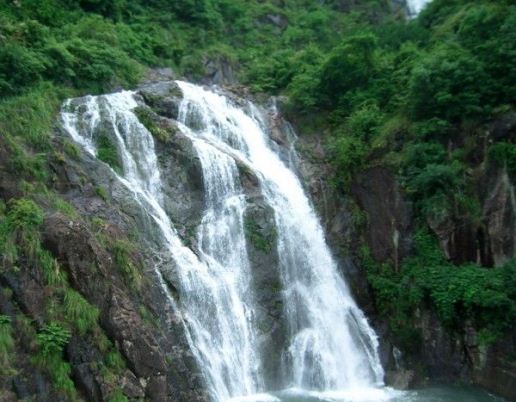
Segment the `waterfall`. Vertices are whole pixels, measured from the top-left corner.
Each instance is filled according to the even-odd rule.
[[[431,0],[406,0],[407,7],[409,15],[409,16],[414,17],[418,15],[423,9]]]
[[[266,125],[258,109],[249,103],[244,109],[233,105],[226,97],[185,82],[177,82],[184,95],[179,112],[178,125],[184,135],[191,140],[202,166],[205,200],[201,221],[197,229],[197,247],[195,251],[183,244],[166,211],[160,171],[153,138],[132,111],[137,105],[133,92],[125,91],[107,95],[69,100],[64,104],[61,115],[63,126],[72,138],[94,157],[98,154],[97,137],[107,130],[114,139],[122,164],[120,172],[113,172],[159,229],[163,249],[169,254],[177,275],[179,298],[169,297],[170,304],[182,313],[190,346],[204,374],[213,401],[220,402],[233,398],[266,392],[263,377],[263,358],[257,337],[255,296],[251,285],[253,274],[249,259],[244,224],[246,198],[241,185],[237,163],[245,165],[258,179],[264,198],[274,212],[279,260],[278,270],[281,277],[288,341],[283,347],[281,384],[286,388],[326,391],[374,388],[383,385],[383,371],[379,358],[377,337],[351,296],[326,243],[322,227],[298,177],[281,158],[266,133]],[[155,266],[155,272],[164,292],[168,292],[159,266]]]

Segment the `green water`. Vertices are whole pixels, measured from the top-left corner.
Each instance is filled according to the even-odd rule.
[[[339,391],[323,392],[313,392],[302,390],[289,390],[267,394],[261,394],[238,398],[231,399],[230,402],[509,402],[501,398],[493,395],[483,390],[469,387],[460,387],[444,386],[442,387],[433,387],[424,389],[407,391],[399,391],[388,388],[371,388]]]
[[[303,392],[287,391],[283,393],[275,394],[277,401],[286,402],[508,402],[502,398],[493,395],[483,390],[469,387],[433,387],[425,389],[408,391],[397,391],[388,389],[378,390],[369,390],[338,393],[304,394]]]

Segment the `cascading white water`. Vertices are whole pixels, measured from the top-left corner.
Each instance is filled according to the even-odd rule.
[[[164,247],[168,250],[178,268],[181,309],[188,324],[188,336],[194,352],[205,374],[215,400],[222,401],[236,395],[247,395],[255,393],[259,382],[257,357],[254,349],[253,334],[249,327],[251,310],[244,302],[244,294],[248,291],[249,273],[243,230],[243,197],[238,184],[234,161],[208,144],[193,140],[202,162],[207,199],[207,208],[199,230],[199,242],[202,254],[201,260],[188,248],[183,245],[162,205],[162,187],[152,135],[138,120],[132,111],[137,105],[132,92],[125,91],[118,93],[96,97],[88,97],[74,105],[71,100],[66,103],[61,114],[64,126],[68,133],[94,157],[97,153],[95,138],[99,130],[111,130],[117,141],[116,145],[123,164],[123,173],[117,176],[126,187],[131,190],[142,208],[154,219],[162,234]],[[161,274],[158,268],[157,273],[164,290],[168,293]],[[175,305],[175,301],[169,296],[169,301]]]
[[[283,279],[283,291],[292,340],[285,350],[285,385],[311,389],[341,389],[372,386],[382,384],[383,372],[377,353],[377,339],[362,313],[354,303],[344,282],[337,272],[337,267],[325,242],[323,231],[298,178],[270,147],[256,108],[250,106],[252,116],[244,113],[241,109],[231,106],[226,98],[191,84],[179,82],[185,98],[183,102],[194,116],[203,116],[203,126],[198,135],[228,154],[235,156],[242,161],[259,177],[265,197],[275,212],[281,275]],[[183,122],[188,122],[187,116],[182,115]]]
[[[211,285],[208,293],[194,281],[189,291],[193,297],[187,301],[191,313],[202,328],[193,332],[200,335],[194,339],[195,348],[202,344],[201,367],[209,367],[209,377],[215,379],[214,386],[219,400],[225,400],[234,395],[248,395],[256,392],[260,384],[258,353],[252,327],[252,298],[249,287],[250,281],[250,268],[247,254],[243,220],[245,209],[245,197],[240,186],[237,168],[234,159],[220,151],[207,142],[199,140],[186,126],[181,126],[183,131],[191,138],[201,161],[205,191],[206,207],[198,232],[198,240],[202,259],[206,265],[206,279]]]
[[[97,154],[96,139],[100,130],[109,130],[113,133],[124,170],[116,176],[132,193],[160,230],[164,249],[170,254],[178,276],[179,304],[170,296],[170,301],[184,316],[190,345],[203,371],[214,401],[221,402],[230,398],[264,392],[263,377],[260,352],[256,336],[253,293],[251,287],[252,272],[247,253],[243,219],[246,207],[235,158],[253,171],[259,179],[265,198],[274,211],[277,234],[277,244],[290,342],[283,348],[284,372],[281,381],[284,387],[324,390],[362,389],[382,385],[383,373],[377,352],[377,337],[352,299],[326,244],[321,226],[299,180],[271,147],[259,112],[250,104],[248,114],[233,105],[225,97],[184,82],[177,82],[185,95],[180,108],[179,127],[192,141],[202,165],[206,205],[198,231],[199,250],[195,253],[181,242],[164,208],[161,178],[152,136],[131,111],[137,106],[132,91],[68,101],[63,107],[62,122],[69,134],[93,156]],[[158,265],[156,272],[165,293],[167,289]]]
[[[418,15],[423,9],[431,0],[407,0],[407,7],[409,11],[409,15],[414,17]]]

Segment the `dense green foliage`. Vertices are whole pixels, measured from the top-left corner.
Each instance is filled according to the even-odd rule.
[[[71,336],[70,332],[57,323],[50,323],[42,328],[36,337],[39,348],[39,352],[34,359],[36,363],[45,368],[52,378],[56,388],[66,393],[69,397],[73,398],[77,396],[74,384],[70,377],[71,373],[71,365],[63,359],[63,349],[67,344]]]
[[[40,346],[41,354],[44,356],[61,353],[68,342],[71,336],[70,332],[56,323],[52,323],[43,327],[37,336],[37,341]]]
[[[232,64],[243,81],[250,83],[257,90],[278,91],[290,84],[296,72],[310,75],[311,66],[322,59],[322,52],[339,43],[340,37],[334,33],[345,32],[359,20],[365,21],[382,8],[377,1],[365,0],[352,16],[338,11],[334,5],[323,5],[313,0],[290,0],[282,3],[235,0],[172,1],[168,0],[82,0],[78,2],[67,0],[17,1],[9,0],[0,3],[0,138],[9,151],[9,164],[13,170],[29,179],[48,180],[49,176],[46,166],[52,122],[62,99],[75,94],[98,93],[120,86],[130,86],[137,82],[146,67],[169,66],[191,77],[204,75],[206,60],[221,61]],[[121,168],[111,145],[106,140],[100,148],[101,157],[115,169]],[[154,124],[152,133],[159,139],[162,132]]]
[[[375,292],[376,301],[381,313],[390,318],[390,325],[402,348],[416,350],[420,347],[420,335],[413,323],[419,307],[432,305],[444,326],[452,331],[461,331],[466,320],[474,325],[481,337],[480,341],[488,343],[511,328],[516,317],[516,261],[512,261],[502,267],[486,269],[472,263],[458,267],[453,265],[445,259],[434,238],[426,231],[421,230],[416,236],[416,256],[407,259],[398,270],[389,264],[376,264],[365,248],[362,256],[368,271],[368,278]]]
[[[19,94],[43,81],[50,81],[60,85],[98,92],[119,84],[131,84],[137,80],[144,66],[171,66],[189,73],[202,72],[201,58],[205,56],[223,56],[230,60],[239,60],[250,66],[245,73],[263,89],[281,88],[290,81],[296,64],[301,67],[306,59],[312,58],[303,49],[307,43],[318,43],[327,48],[339,42],[339,36],[334,33],[347,29],[348,24],[361,16],[346,17],[331,6],[326,6],[310,0],[292,0],[278,4],[274,2],[250,2],[243,0],[218,0],[184,1],[156,0],[148,1],[102,0],[73,2],[68,0],[44,0],[40,1],[5,1],[0,6],[0,30],[4,44],[0,51],[0,96]],[[364,1],[360,9],[371,13],[381,8],[376,1]],[[261,64],[262,55],[271,55],[276,63]]]
[[[80,293],[70,287],[66,273],[48,250],[43,247],[41,240],[41,229],[44,219],[43,209],[32,198],[20,198],[6,204],[0,203],[0,274],[6,271],[16,274],[22,269],[30,269],[33,275],[41,278],[47,287],[44,310],[47,324],[42,326],[34,336],[35,354],[32,361],[48,373],[56,388],[72,400],[78,395],[71,377],[71,365],[66,360],[63,352],[72,334],[87,335],[105,355],[105,362],[99,362],[104,379],[108,382],[125,367],[124,361],[117,350],[106,337],[98,324],[99,310],[88,302]],[[4,375],[12,374],[11,363],[15,344],[11,320],[8,316],[0,315],[0,361],[2,365],[0,372]],[[41,185],[33,186],[22,181],[21,185],[27,193],[36,198],[49,209],[64,212],[71,216],[77,215],[71,206]],[[23,324],[27,317],[16,317],[17,325],[25,325],[24,331],[27,337],[33,329],[31,322]],[[125,264],[130,264],[127,256],[123,252]]]
[[[286,90],[291,95],[290,106],[297,113],[325,115],[330,122],[328,144],[331,150],[336,184],[344,193],[355,174],[371,166],[385,166],[396,172],[404,190],[413,201],[418,229],[414,255],[397,267],[391,264],[377,264],[366,251],[362,255],[380,312],[388,319],[403,348],[417,350],[420,346],[420,334],[414,325],[417,312],[431,307],[449,331],[463,331],[465,321],[474,324],[484,342],[490,342],[509,329],[516,318],[516,296],[514,292],[515,260],[503,267],[485,268],[473,263],[455,265],[444,257],[430,231],[428,222],[454,222],[459,225],[471,224],[483,229],[478,176],[489,166],[505,169],[514,179],[516,147],[513,138],[495,138],[488,147],[480,140],[491,122],[514,111],[516,84],[516,6],[508,1],[435,0],[416,20],[407,23],[389,22],[375,26],[361,26],[309,69],[310,79],[302,72],[287,85]]]

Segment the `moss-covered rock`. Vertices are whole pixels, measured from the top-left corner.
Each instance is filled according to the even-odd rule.
[[[152,110],[146,107],[142,106],[137,106],[133,111],[140,121],[147,129],[153,136],[157,140],[163,142],[168,142],[173,134],[170,129],[171,126],[169,124],[168,130],[162,126],[164,125],[160,123],[159,119],[156,114],[152,112]]]

